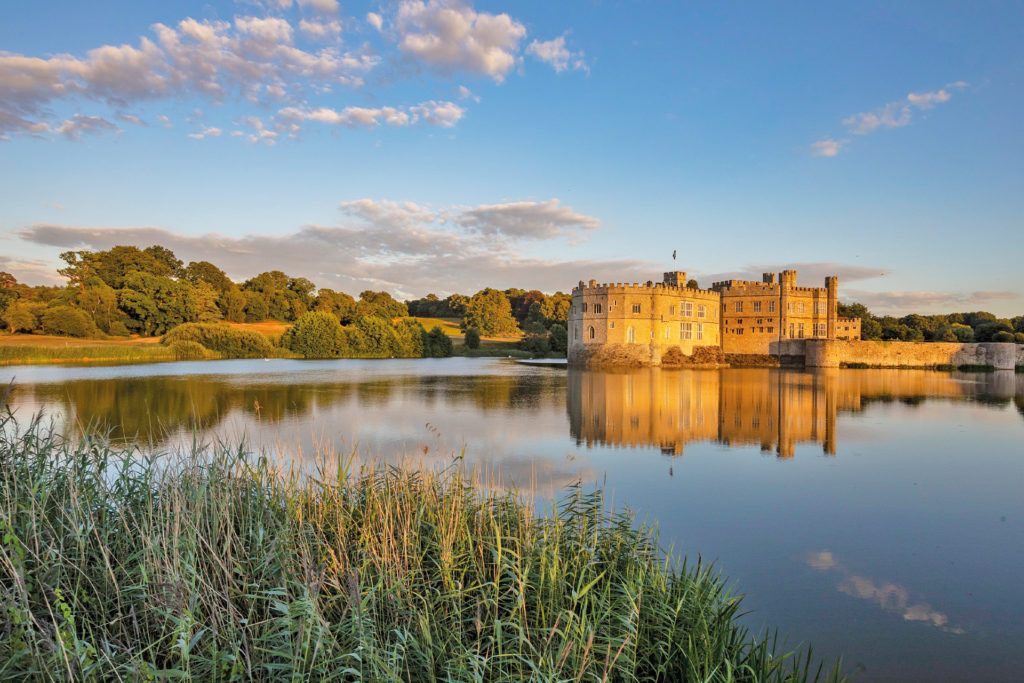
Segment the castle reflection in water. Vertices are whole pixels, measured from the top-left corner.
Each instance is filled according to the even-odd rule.
[[[660,448],[666,455],[682,455],[687,442],[717,442],[728,445],[759,445],[762,451],[775,453],[782,458],[792,458],[797,443],[820,443],[825,454],[835,455],[837,451],[836,413],[861,411],[869,402],[898,400],[913,405],[925,399],[940,397],[1004,404],[1021,395],[1021,378],[1013,373],[991,373],[957,381],[948,374],[911,370],[822,371],[814,373],[760,369],[709,371],[664,370],[653,368],[617,372],[569,371],[567,404],[571,434],[578,444]]]

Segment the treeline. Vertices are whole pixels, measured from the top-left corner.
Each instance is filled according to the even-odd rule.
[[[460,327],[466,334],[466,347],[477,348],[481,336],[494,336],[523,334],[518,347],[536,355],[565,354],[567,347],[567,320],[572,296],[561,292],[549,296],[537,290],[508,289],[504,291],[486,288],[469,297],[456,293],[443,299],[432,293],[421,299],[406,302],[410,314],[419,317],[454,318],[460,319]]]
[[[838,314],[842,316],[861,319],[863,340],[950,342],[1009,342],[1024,343],[1024,316],[1009,318],[999,318],[991,313],[982,311],[933,315],[910,314],[899,318],[892,316],[875,316],[861,303],[846,304],[839,303]]]

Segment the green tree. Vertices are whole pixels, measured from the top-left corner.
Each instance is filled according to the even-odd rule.
[[[555,323],[566,324],[571,304],[571,296],[560,292],[552,296],[546,298],[541,305],[541,313],[545,321],[546,325],[550,326]]]
[[[207,282],[203,281],[192,287],[192,292],[195,302],[196,312],[195,321],[204,323],[219,322],[223,317],[221,311],[217,304],[219,296],[214,286]]]
[[[697,280],[693,279],[689,279],[686,284],[686,287],[692,289],[699,289],[699,285]]]
[[[559,323],[551,324],[549,331],[549,342],[552,351],[564,355],[567,351],[567,328],[563,325]]]
[[[87,338],[99,336],[99,331],[91,318],[81,311],[70,306],[58,305],[44,310],[40,317],[41,327],[45,333],[54,335]]]
[[[39,315],[45,306],[39,303],[21,300],[17,300],[10,303],[0,317],[12,333],[23,332],[31,332],[39,328]]]
[[[222,312],[224,319],[230,322],[238,323],[245,322],[246,318],[246,307],[247,301],[246,296],[235,286],[233,285],[221,295],[218,300],[218,305]]]
[[[365,354],[380,357],[391,357],[400,355],[400,350],[395,330],[390,321],[380,316],[373,315],[361,317],[355,325],[361,333],[363,347],[361,351]]]
[[[183,323],[195,321],[197,313],[196,303],[191,287],[185,282],[137,271],[127,274],[123,280],[125,287],[118,291],[118,298],[121,309],[129,315],[128,327],[145,335],[159,335]]]
[[[286,347],[306,358],[335,358],[344,355],[348,352],[347,339],[340,323],[336,317],[330,313],[322,311],[311,311],[301,316],[287,334]]]
[[[504,293],[498,290],[487,288],[476,293],[470,300],[466,307],[466,312],[461,325],[463,330],[473,327],[477,328],[482,335],[492,335],[513,334],[519,331],[515,320],[512,316],[511,306],[508,299]]]
[[[192,261],[184,269],[182,277],[195,286],[201,283],[206,283],[212,286],[217,292],[222,294],[232,288],[234,284],[224,271],[208,261],[202,261],[196,262]]]
[[[452,355],[453,349],[453,344],[450,338],[445,333],[441,327],[435,325],[426,336],[424,343],[424,357],[448,357]]]
[[[337,292],[328,288],[321,288],[318,292],[315,302],[315,306],[316,310],[328,312],[332,314],[340,320],[343,325],[351,324],[355,320],[356,302],[354,298],[348,294],[343,292]]]
[[[480,334],[476,327],[470,327],[465,330],[464,343],[465,347],[471,349],[478,349],[480,345]]]

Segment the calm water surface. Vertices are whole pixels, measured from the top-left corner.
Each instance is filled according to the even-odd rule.
[[[464,451],[466,461],[550,494],[577,480],[603,485],[617,508],[626,505],[661,526],[663,543],[689,555],[712,559],[746,596],[749,626],[776,625],[792,645],[810,640],[821,657],[843,656],[849,669],[862,669],[861,680],[1020,680],[1024,673],[1024,375],[997,373],[975,375],[904,371],[843,370],[814,373],[772,370],[591,372],[527,366],[493,358],[402,361],[231,361],[108,367],[8,367],[0,370],[1,380],[17,382],[12,401],[21,418],[41,410],[70,432],[88,424],[112,425],[112,436],[169,448],[200,439],[248,440],[249,444],[311,461],[317,453],[356,452],[394,460],[404,456],[439,464]]]

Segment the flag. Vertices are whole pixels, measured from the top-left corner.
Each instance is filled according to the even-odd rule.
[[[673,253],[672,256],[674,262],[676,259],[676,250],[673,250]]]

